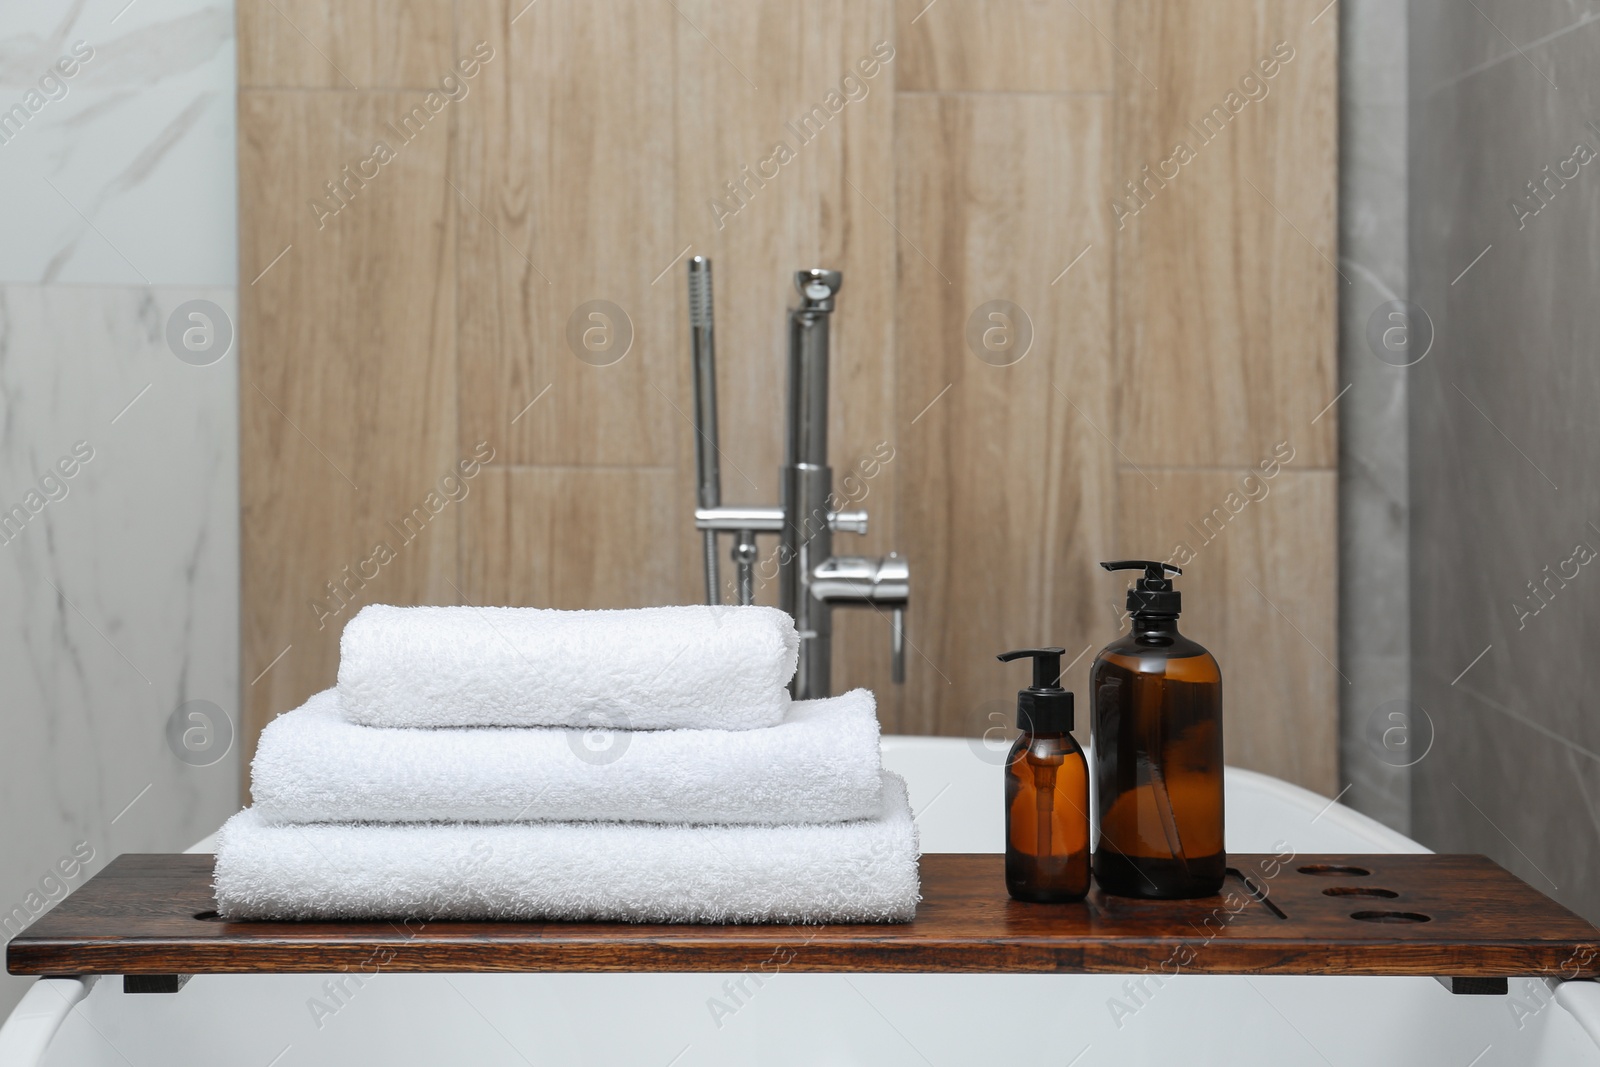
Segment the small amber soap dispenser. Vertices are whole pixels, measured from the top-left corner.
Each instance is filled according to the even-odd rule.
[[[1008,891],[1017,900],[1040,903],[1068,902],[1082,899],[1088,892],[1090,876],[1088,767],[1083,751],[1073,737],[1074,696],[1060,686],[1062,647],[1010,651],[997,657],[1004,663],[1024,657],[1033,659],[1033,686],[1019,691],[1017,701],[1018,728],[1023,732],[1010,749],[1005,768],[1006,835],[1005,872]]]
[[[1220,669],[1209,651],[1177,631],[1182,598],[1167,574],[1182,574],[1179,567],[1157,561],[1127,560],[1100,564],[1107,570],[1143,569],[1144,574],[1126,594],[1131,630],[1104,648],[1095,659],[1090,675],[1098,834],[1094,854],[1094,879],[1105,893],[1166,900],[1202,897],[1218,893],[1225,877],[1222,703]]]

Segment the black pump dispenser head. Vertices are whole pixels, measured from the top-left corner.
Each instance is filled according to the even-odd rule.
[[[1031,687],[1019,691],[1017,699],[1018,727],[1026,733],[1066,733],[1074,729],[1074,695],[1060,686],[1062,647],[1015,650],[997,656],[1003,663],[1027,657],[1033,658],[1033,683]]]
[[[1102,568],[1110,571],[1140,569],[1146,572],[1127,593],[1126,608],[1130,613],[1139,614],[1177,616],[1181,610],[1181,594],[1174,590],[1172,582],[1165,573],[1182,574],[1181,568],[1165,562],[1144,560],[1123,560],[1101,563]]]

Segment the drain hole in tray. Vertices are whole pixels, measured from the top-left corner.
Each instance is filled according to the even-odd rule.
[[[1312,864],[1297,868],[1300,873],[1309,875],[1339,877],[1341,876],[1360,877],[1370,876],[1371,871],[1362,867],[1330,864]]]
[[[1322,891],[1324,895],[1336,896],[1372,897],[1390,899],[1397,898],[1399,894],[1392,890],[1374,887],[1362,887],[1338,886],[1327,888]]]
[[[1351,918],[1362,921],[1380,923],[1391,923],[1408,924],[1423,923],[1431,921],[1431,916],[1415,912],[1393,911],[1359,911],[1351,914]]]

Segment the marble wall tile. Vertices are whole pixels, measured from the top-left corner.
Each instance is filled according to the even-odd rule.
[[[140,285],[233,285],[237,271],[233,20],[232,5],[224,0],[83,0],[69,5],[10,5],[0,20],[0,205],[6,216],[6,240],[0,244],[0,281]],[[64,79],[54,67],[64,56],[74,75]]]
[[[1409,828],[1409,744],[1383,744],[1383,738],[1406,740],[1388,715],[1405,709],[1409,691],[1409,618],[1406,581],[1409,508],[1406,411],[1406,370],[1379,359],[1366,338],[1368,319],[1408,291],[1406,224],[1407,116],[1407,53],[1404,8],[1387,0],[1347,0],[1341,7],[1340,259],[1347,282],[1340,289],[1340,388],[1349,387],[1339,402],[1340,655],[1349,684],[1341,689],[1340,768],[1344,802],[1404,832]]]
[[[169,717],[189,701],[209,701],[217,724],[237,722],[239,691],[236,335],[216,362],[178,359],[168,342],[168,319],[187,300],[208,300],[221,309],[220,327],[233,330],[237,258],[232,5],[224,0],[76,0],[66,4],[8,5],[0,15],[0,207],[6,226],[0,249],[0,604],[0,834],[0,942],[119,852],[181,849],[214,829],[239,802],[238,752],[181,758],[166,737]],[[9,1012],[28,980],[0,976],[0,1015]]]
[[[1438,325],[1437,355],[1414,368],[1419,436],[1436,443],[1420,457],[1431,502],[1446,509],[1422,536],[1438,543],[1431,550],[1418,541],[1418,585],[1445,613],[1426,628],[1440,658],[1428,666],[1449,680],[1487,649],[1461,683],[1504,705],[1525,705],[1530,718],[1599,751],[1600,725],[1588,711],[1590,679],[1580,665],[1593,644],[1585,639],[1600,618],[1600,567],[1572,560],[1579,543],[1600,554],[1600,497],[1591,474],[1600,460],[1600,437],[1593,432],[1591,414],[1600,398],[1600,370],[1591,353],[1600,318],[1590,294],[1600,266],[1600,160],[1549,186],[1547,204],[1533,198],[1525,184],[1568,158],[1578,140],[1600,152],[1600,134],[1584,125],[1600,99],[1585,100],[1584,86],[1553,94],[1528,65],[1496,67],[1462,83],[1449,101],[1436,97],[1418,109],[1430,145],[1444,157],[1437,176],[1417,175],[1420,185],[1438,190],[1452,207],[1448,217],[1430,211],[1416,254],[1435,259],[1418,296]],[[1562,38],[1541,51],[1573,64],[1579,55],[1600,56],[1599,26]],[[1541,206],[1538,215],[1518,215],[1513,200]]]
[[[1600,19],[1600,4],[1593,0],[1475,0],[1471,5],[1455,0],[1410,0],[1413,25],[1427,26],[1427,32],[1413,38],[1410,52],[1414,89],[1420,97],[1450,92],[1454,86],[1496,66],[1511,63],[1527,65],[1560,88],[1585,76],[1582,65],[1567,65],[1559,55],[1549,52],[1534,56],[1547,45]]]
[[[172,712],[189,701],[206,700],[238,722],[238,538],[236,365],[232,352],[207,367],[180,361],[167,346],[167,323],[175,308],[191,299],[209,299],[234,316],[232,291],[0,285],[0,604],[0,679],[0,917],[13,916],[3,939],[18,931],[12,908],[35,910],[27,896],[80,841],[93,851],[92,872],[119,852],[180,850],[211,831],[238,805],[239,775],[236,750],[205,766],[178,758],[165,732]],[[0,1014],[7,1010],[27,980],[0,978]]]
[[[1600,881],[1594,877],[1600,866],[1600,756],[1533,728],[1503,710],[1468,696],[1452,695],[1448,720],[1441,722],[1433,751],[1416,767],[1414,833],[1437,851],[1484,853],[1544,893],[1592,920],[1600,913]],[[1419,686],[1419,696],[1436,704],[1447,680]]]
[[[1437,748],[1414,774],[1414,832],[1434,848],[1478,847],[1520,874],[1541,867],[1561,888],[1552,894],[1600,918],[1600,838],[1589,797],[1599,798],[1600,746],[1593,651],[1600,626],[1600,487],[1593,477],[1600,451],[1592,414],[1600,404],[1600,369],[1593,357],[1600,310],[1592,295],[1600,272],[1600,161],[1568,164],[1579,141],[1600,154],[1600,88],[1580,75],[1600,57],[1600,24],[1589,4],[1485,2],[1483,12],[1432,2],[1414,5],[1410,191],[1412,296],[1428,310],[1437,331],[1433,354],[1410,371],[1412,693],[1436,724]],[[1504,63],[1483,60],[1511,47],[1491,26],[1497,45],[1481,36],[1491,19],[1523,50]],[[1445,82],[1426,80],[1441,68],[1466,72]],[[1420,71],[1419,49],[1433,70]]]

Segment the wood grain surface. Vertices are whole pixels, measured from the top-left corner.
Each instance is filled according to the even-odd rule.
[[[243,87],[354,89],[431,87],[455,59],[451,52],[452,34],[451,5],[430,0],[241,0],[237,3],[239,84]]]
[[[1005,893],[1001,855],[939,854],[922,857],[923,899],[911,923],[874,925],[697,925],[392,921],[351,923],[222,922],[215,919],[209,855],[123,854],[9,944],[7,963],[11,974],[315,973],[350,969],[451,972],[738,970],[776,961],[793,971],[880,972],[1299,974],[1586,977],[1600,974],[1600,931],[1480,855],[1371,855],[1233,856],[1222,895],[1201,900],[1156,902],[1109,897],[1094,889],[1082,904],[1040,905],[1012,902]],[[1373,921],[1351,918],[1353,914],[1426,916],[1426,921]]]
[[[341,624],[365,603],[495,603],[579,607],[694,602],[700,595],[683,258],[714,258],[725,502],[776,503],[785,398],[785,318],[795,269],[821,265],[845,272],[833,332],[830,440],[836,487],[887,446],[894,456],[860,485],[872,532],[835,538],[839,553],[905,552],[912,567],[907,686],[889,684],[887,619],[862,609],[836,615],[835,688],[872,687],[886,731],[975,735],[1010,722],[1017,680],[992,659],[1009,645],[1061,644],[1077,657],[1066,683],[1080,690],[1093,653],[1121,630],[1121,580],[1101,574],[1095,561],[1158,552],[1214,493],[1289,440],[1307,490],[1273,496],[1192,564],[1190,633],[1218,651],[1229,688],[1228,761],[1335,794],[1336,518],[1335,334],[1336,17],[1315,19],[1326,0],[938,0],[592,0],[241,0],[238,14],[241,255],[242,755],[265,723],[333,682]],[[1121,219],[1113,204],[1282,40],[1296,54],[1135,217]],[[495,457],[390,563],[370,564],[376,543],[482,442]],[[966,338],[974,312],[1000,298],[1026,308],[1035,334],[1029,355],[1012,367],[983,362]],[[578,358],[567,339],[574,313],[600,299],[625,313],[632,345],[616,363]],[[344,178],[383,137],[397,154],[365,183]],[[414,139],[388,132],[434,93],[434,111]],[[334,216],[318,216],[331,181],[354,189]],[[781,140],[793,158],[766,165]]]
[[[910,91],[1109,92],[1113,86],[1113,0],[1079,0],[1075,3],[1029,0],[897,0],[897,19],[904,56],[900,89]]]
[[[994,659],[997,653],[1043,640],[1078,657],[1062,684],[1083,691],[1092,657],[1078,652],[1105,644],[1121,625],[1117,617],[1097,612],[1083,582],[1110,546],[1116,457],[1108,437],[1112,375],[1109,327],[1111,232],[1102,210],[1111,134],[1109,101],[1089,96],[984,96],[917,95],[899,101],[896,155],[900,228],[904,235],[898,308],[901,433],[903,547],[912,560],[919,604],[909,638],[907,702],[934,712],[938,732],[976,736],[995,724],[987,716],[999,700],[1009,724],[1020,677]]]
[[[241,211],[241,275],[254,283],[241,287],[240,384],[243,686],[252,711],[241,737],[247,767],[260,725],[333,681],[342,626],[365,602],[454,603],[458,503],[432,510],[427,501],[457,464],[455,214],[447,197],[450,133],[442,118],[431,119],[407,142],[388,130],[415,104],[415,94],[400,92],[313,92],[273,90],[240,93],[240,168],[246,209]],[[380,136],[391,146],[393,159],[363,168]]]
[[[1338,294],[1348,288],[1337,267],[1337,18],[1314,19],[1323,4],[1298,0],[1230,0],[1201,4],[1170,0],[1126,0],[1118,5],[1118,39],[1125,59],[1117,65],[1118,155],[1112,187],[1129,214],[1119,218],[1118,275],[1121,447],[1131,464],[1222,467],[1252,465],[1280,439],[1297,443],[1304,466],[1331,468],[1337,463],[1337,413],[1312,421],[1338,394],[1335,320]],[[1331,527],[1318,549],[1334,558]],[[1194,153],[1187,163],[1175,150],[1181,142]]]
[[[1178,584],[1183,591],[1182,629],[1212,651],[1222,668],[1227,759],[1230,764],[1260,769],[1331,796],[1338,792],[1337,710],[1340,691],[1348,683],[1338,664],[1337,624],[1321,606],[1337,599],[1338,571],[1315,550],[1322,532],[1335,527],[1338,474],[1327,470],[1296,471],[1299,456],[1267,479],[1258,467],[1234,471],[1143,468],[1119,473],[1118,541],[1132,556],[1165,559],[1181,546],[1194,554]],[[1102,612],[1124,608],[1124,578],[1107,575],[1100,580]]]

